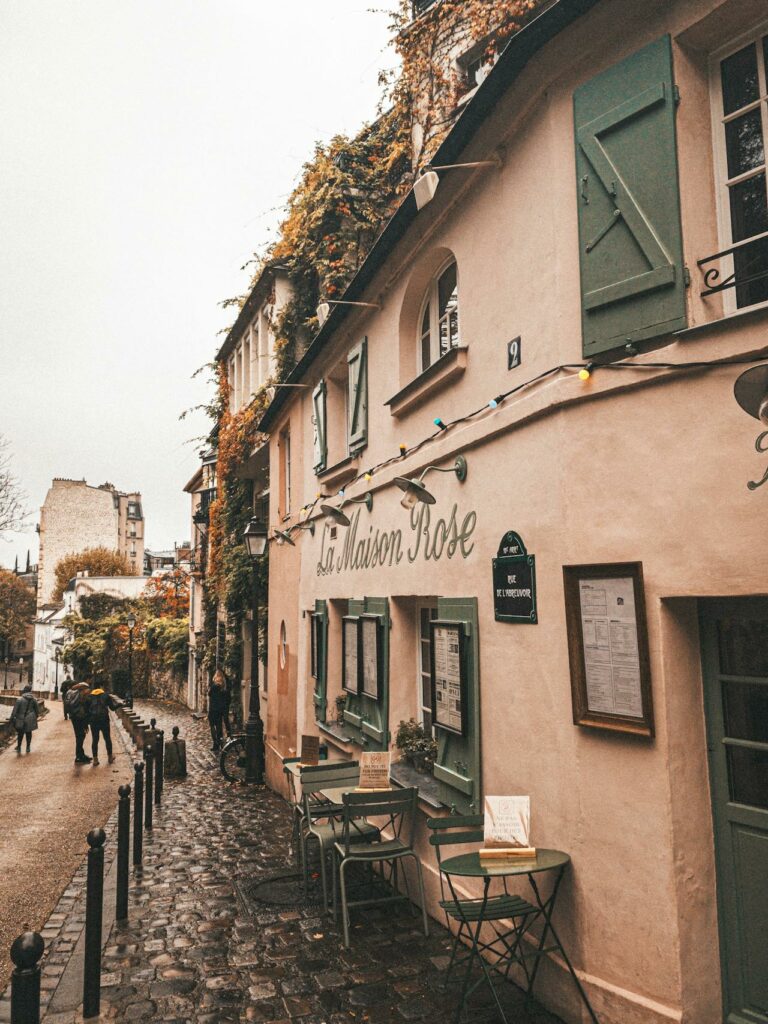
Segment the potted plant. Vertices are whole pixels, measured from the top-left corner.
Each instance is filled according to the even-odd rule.
[[[336,717],[336,723],[339,725],[344,725],[344,711],[346,703],[346,694],[342,694],[335,697]]]
[[[418,771],[431,773],[437,756],[437,743],[415,719],[411,718],[407,721],[400,721],[396,736],[396,746],[401,752],[402,759],[411,764]]]

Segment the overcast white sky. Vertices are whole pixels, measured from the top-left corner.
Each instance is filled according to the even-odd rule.
[[[201,418],[179,422],[179,412],[207,397],[204,383],[189,380],[194,370],[213,356],[233,315],[216,304],[245,290],[251,273],[239,268],[274,236],[280,211],[316,141],[355,131],[376,112],[378,71],[395,60],[387,44],[387,13],[371,13],[372,0],[61,0],[0,0],[0,432],[9,438],[32,513],[29,532],[0,545],[0,563],[10,567],[30,549],[35,560],[37,512],[53,476],[80,478],[143,492],[148,547],[166,547],[188,535],[188,503],[181,489],[195,470],[197,447],[184,442],[205,429]],[[396,0],[377,0],[375,7],[390,10]]]

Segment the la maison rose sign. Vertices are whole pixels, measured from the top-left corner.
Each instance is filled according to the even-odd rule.
[[[384,568],[399,565],[405,557],[410,562],[450,559],[458,554],[466,559],[475,547],[472,538],[476,525],[477,514],[473,509],[460,516],[456,503],[447,517],[437,517],[425,503],[419,503],[410,512],[409,530],[398,528],[389,530],[369,525],[367,531],[360,525],[361,508],[355,512],[341,539],[332,540],[330,527],[325,523],[322,531],[320,556],[317,565],[317,576],[325,576],[373,568]]]

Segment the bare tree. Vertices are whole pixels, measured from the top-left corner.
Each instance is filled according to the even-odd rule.
[[[18,479],[11,470],[11,459],[8,440],[0,434],[0,536],[7,532],[22,530],[28,514],[25,504],[26,497],[22,490]]]

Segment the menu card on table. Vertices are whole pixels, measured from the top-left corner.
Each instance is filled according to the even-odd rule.
[[[391,751],[367,751],[360,754],[360,776],[357,791],[366,791],[385,790],[390,788],[389,774],[390,775]]]
[[[301,740],[300,763],[304,766],[314,766],[318,765],[319,759],[319,737],[311,735],[302,735]]]
[[[486,796],[484,803],[484,847],[478,852],[481,860],[503,859],[509,857],[536,857],[536,849],[530,846],[530,796]]]

